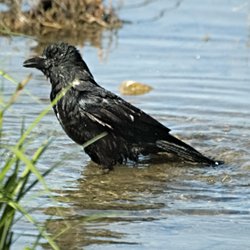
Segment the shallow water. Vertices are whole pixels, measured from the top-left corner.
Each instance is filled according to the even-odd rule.
[[[192,167],[174,163],[156,164],[152,165],[142,164],[136,167],[118,166],[109,175],[101,175],[99,169],[91,163],[80,147],[68,140],[51,111],[34,131],[30,148],[31,152],[50,136],[54,136],[54,141],[38,165],[42,172],[60,161],[60,166],[46,179],[56,198],[53,202],[37,187],[25,202],[26,206],[38,221],[45,224],[48,231],[54,235],[64,230],[62,234],[57,236],[58,244],[62,249],[136,249],[249,249],[250,215],[250,86],[249,67],[250,43],[249,39],[250,23],[248,2],[243,0],[199,1],[128,1],[122,5],[119,11],[121,17],[128,22],[115,34],[103,33],[103,49],[97,49],[88,45],[80,49],[98,83],[114,92],[118,93],[118,85],[124,80],[132,79],[151,85],[154,89],[147,95],[124,97],[130,102],[144,110],[172,129],[172,133],[178,136],[210,157],[225,161],[224,165],[214,168]],[[22,96],[6,117],[5,124],[6,140],[15,140],[19,133],[20,123],[23,117],[30,123],[49,102],[50,86],[40,72],[33,70],[33,80],[27,85],[27,91],[38,98],[33,100],[28,94]],[[22,68],[22,62],[31,54],[30,49],[37,44],[32,38],[16,37],[12,39],[0,37],[1,55],[0,68],[17,79],[23,79],[31,70]],[[33,242],[37,233],[25,220],[16,225],[15,229],[17,240],[12,249],[20,249]],[[1,83],[7,97],[15,87],[1,77]],[[44,241],[39,248],[48,249]]]

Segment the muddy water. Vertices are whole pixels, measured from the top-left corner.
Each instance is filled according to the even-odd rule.
[[[70,141],[59,126],[52,112],[48,114],[34,131],[30,148],[35,148],[52,135],[54,141],[39,164],[39,169],[43,171],[60,161],[60,166],[46,179],[53,192],[53,201],[37,187],[25,202],[26,206],[37,220],[46,226],[49,233],[56,236],[58,245],[63,249],[176,249],[249,249],[250,215],[250,85],[249,66],[250,44],[249,38],[250,24],[248,2],[243,0],[199,1],[158,1],[127,1],[120,7],[119,14],[127,23],[117,34],[103,33],[103,49],[98,49],[88,46],[80,49],[97,80],[100,84],[118,94],[118,85],[121,81],[131,79],[146,83],[154,87],[151,92],[143,96],[124,97],[130,102],[138,106],[172,129],[172,133],[188,142],[210,157],[225,161],[224,165],[214,168],[192,167],[177,163],[150,164],[142,163],[135,167],[120,166],[108,175],[101,175],[99,170],[82,151],[80,147]],[[33,79],[27,87],[27,91],[38,98],[33,100],[28,94],[22,96],[5,119],[5,131],[9,138],[14,140],[18,136],[21,118],[26,117],[26,123],[30,123],[49,102],[49,85],[44,77],[38,71],[33,71]],[[30,71],[22,68],[22,61],[31,54],[31,48],[37,45],[33,39],[17,37],[12,39],[0,38],[1,48],[1,68],[17,79],[23,79]],[[24,220],[18,223],[15,228],[17,240],[13,249],[19,249],[33,242],[37,234],[33,227]],[[7,96],[15,88],[5,80],[1,80]],[[48,245],[43,240],[40,249],[47,249]]]

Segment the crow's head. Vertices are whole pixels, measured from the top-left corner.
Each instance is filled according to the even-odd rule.
[[[73,46],[66,43],[56,43],[50,45],[46,48],[41,56],[34,57],[24,61],[23,66],[26,67],[32,68],[36,68],[42,71],[47,77],[51,77],[51,75],[57,72],[59,73],[66,72],[71,68],[71,69],[77,67],[82,67],[90,73],[78,50]]]

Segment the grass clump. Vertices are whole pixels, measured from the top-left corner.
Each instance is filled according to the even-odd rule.
[[[24,8],[22,0],[10,0],[6,11],[0,11],[0,33],[10,35],[16,35],[20,34],[34,36],[43,41],[53,41],[58,38],[63,39],[70,38],[70,42],[74,44],[79,44],[86,40],[86,36],[90,38],[92,44],[100,43],[99,39],[102,29],[118,29],[122,24],[111,5],[107,7],[104,5],[103,0],[63,0],[59,1],[51,0],[45,0],[35,1],[31,6]]]
[[[25,131],[23,122],[20,128],[20,136],[17,142],[14,143],[9,140],[4,140],[3,126],[5,114],[12,106],[14,104],[31,77],[29,76],[18,84],[14,79],[4,72],[0,70],[0,74],[6,79],[17,85],[16,90],[8,100],[4,102],[2,95],[0,97],[0,102],[1,106],[0,113],[0,148],[1,146],[0,155],[1,160],[0,163],[0,249],[9,250],[13,242],[13,225],[20,219],[24,217],[36,227],[39,233],[38,238],[43,237],[48,241],[52,249],[58,249],[58,247],[49,235],[38,224],[20,203],[25,196],[38,182],[42,184],[45,190],[49,193],[49,190],[45,182],[44,177],[52,171],[53,167],[41,174],[37,168],[36,165],[38,161],[49,145],[51,141],[50,140],[46,141],[36,149],[32,156],[27,154],[25,146],[29,135],[32,130],[45,114],[48,112],[49,108],[42,112]],[[17,218],[17,214],[22,215]],[[33,247],[38,244],[38,240]],[[32,174],[34,178],[30,178]]]

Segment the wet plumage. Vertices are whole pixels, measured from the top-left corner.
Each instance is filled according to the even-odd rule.
[[[85,152],[89,155],[92,160],[104,168],[112,169],[112,167],[118,163],[126,163],[127,160],[137,161],[140,155],[153,155],[166,152],[178,156],[181,160],[209,165],[216,165],[220,164],[206,157],[190,146],[171,135],[169,129],[147,114],[111,92],[103,88],[96,83],[93,76],[76,48],[65,43],[56,43],[48,46],[44,51],[42,56],[29,59],[24,62],[24,67],[36,68],[42,71],[50,80],[52,88],[50,96],[51,102],[55,99],[58,93],[63,89],[67,89],[66,93],[53,107],[55,113],[61,125],[66,133],[72,140],[81,145],[87,141],[106,131],[106,136],[85,148]]]

